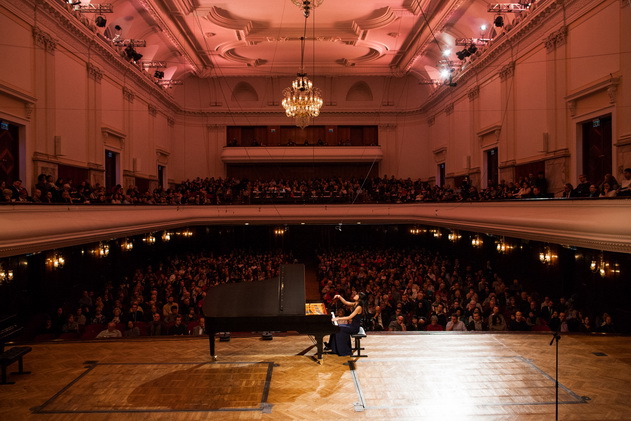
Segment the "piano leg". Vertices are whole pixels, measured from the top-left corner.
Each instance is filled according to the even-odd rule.
[[[314,336],[316,340],[317,354],[317,362],[321,364],[322,363],[323,349],[323,335],[319,334]]]
[[[212,359],[212,361],[217,361],[217,356],[215,353],[215,336],[216,332],[208,332],[209,337],[210,355]]]

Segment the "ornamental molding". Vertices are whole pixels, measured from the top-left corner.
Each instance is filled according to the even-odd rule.
[[[621,76],[614,76],[612,75],[596,81],[596,82],[575,90],[565,97],[569,113],[572,117],[576,116],[577,110],[577,104],[579,100],[603,91],[607,94],[610,104],[615,104],[617,100],[618,86],[621,80]]]
[[[101,83],[104,74],[102,70],[96,66],[90,63],[87,63],[87,67],[88,77],[96,81],[97,83]]]
[[[476,79],[490,69],[499,67],[497,63],[503,56],[507,56],[508,53],[515,44],[529,38],[533,38],[542,32],[548,31],[562,22],[562,15],[564,11],[567,16],[575,15],[582,8],[589,7],[589,0],[555,0],[547,2],[537,2],[527,12],[523,12],[519,22],[498,36],[481,51],[478,58],[470,63],[461,73],[457,74],[455,80],[460,86],[465,84],[467,80],[471,78]],[[421,112],[426,112],[448,96],[452,94],[452,90],[440,89],[435,91],[420,109]]]
[[[451,115],[453,113],[454,109],[454,104],[453,102],[446,105],[445,110],[446,115]]]
[[[32,6],[36,7],[37,17],[42,26],[51,31],[56,38],[49,37],[53,42],[71,46],[70,51],[79,51],[87,48],[101,59],[106,68],[101,70],[104,74],[120,73],[120,81],[124,78],[130,79],[150,97],[157,98],[168,108],[175,112],[182,111],[181,107],[175,102],[170,93],[156,85],[152,77],[146,72],[141,71],[138,67],[130,63],[121,56],[119,50],[113,46],[109,40],[103,38],[97,31],[97,27],[88,21],[78,19],[70,4],[62,2],[52,2],[45,0],[34,0],[30,2],[26,0],[12,3],[11,6],[19,7],[20,12],[32,17],[33,11]],[[145,0],[137,0],[145,5]],[[36,26],[33,30],[35,38]],[[48,48],[53,48],[50,42]]]
[[[152,117],[156,117],[158,112],[156,107],[151,104],[148,104],[148,112]]]
[[[128,102],[133,103],[135,99],[135,93],[130,89],[124,86],[123,85],[122,90],[123,98]]]
[[[433,115],[431,116],[427,119],[427,123],[429,126],[433,126],[435,123],[435,116]]]
[[[175,119],[171,117],[167,117],[167,123],[169,127],[173,128],[175,125]]]
[[[479,85],[476,85],[467,92],[467,94],[469,101],[472,101],[476,99],[479,95]]]
[[[25,115],[26,119],[30,120],[35,107],[34,104],[35,103],[27,102],[24,104],[25,110]]]
[[[566,43],[568,32],[568,26],[563,26],[558,30],[552,33],[546,37],[544,43],[548,53],[550,53]]]
[[[499,76],[501,81],[505,81],[506,80],[514,75],[515,66],[515,62],[513,61],[503,66],[498,73]]]
[[[57,40],[48,33],[43,31],[38,27],[34,26],[32,30],[33,37],[35,42],[35,45],[43,49],[50,54],[54,55],[56,48],[57,44]]]

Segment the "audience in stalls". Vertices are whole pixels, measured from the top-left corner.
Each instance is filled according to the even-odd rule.
[[[547,295],[542,301],[538,298],[543,292],[529,292],[519,279],[514,279],[507,285],[489,260],[477,268],[424,249],[404,250],[365,250],[326,251],[318,256],[318,276],[323,300],[329,309],[336,312],[343,310],[332,298],[337,294],[348,295],[366,291],[368,308],[364,329],[375,331],[385,330],[400,331],[424,330],[429,331],[533,331],[558,330],[562,332],[603,331],[614,331],[610,315],[604,315],[602,325],[594,329],[588,317],[574,307],[574,301],[562,297],[554,301]]]
[[[403,179],[390,176],[346,179],[337,177],[322,178],[255,180],[232,178],[210,177],[187,180],[168,189],[159,186],[151,191],[142,192],[135,185],[124,189],[120,184],[108,189],[98,183],[92,187],[87,180],[75,185],[72,179],[52,181],[52,176],[40,175],[30,197],[19,179],[10,186],[2,183],[0,202],[8,202],[90,204],[179,205],[204,205],[301,202],[314,203],[405,203],[483,201],[509,199],[547,198],[556,196],[562,198],[631,196],[631,168],[623,171],[624,179],[620,184],[611,174],[607,174],[600,184],[591,184],[583,174],[579,176],[579,182],[574,189],[571,183],[565,184],[563,190],[555,194],[548,191],[548,184],[543,172],[522,177],[514,183],[503,180],[496,184],[489,180],[485,189],[478,189],[466,178],[457,186],[434,186],[420,180]]]
[[[133,274],[117,282],[107,282],[101,291],[80,291],[75,307],[62,306],[43,321],[43,325],[38,331],[41,335],[54,336],[64,333],[84,334],[88,337],[121,337],[150,336],[204,334],[203,301],[208,288],[224,283],[245,282],[267,279],[278,276],[281,264],[293,262],[292,255],[276,251],[259,253],[236,250],[230,253],[218,255],[202,252],[190,255],[169,257],[156,265],[136,269]]]
[[[123,336],[122,335],[121,331],[117,329],[117,325],[113,322],[109,322],[106,329],[100,332],[96,337],[97,339],[108,338],[120,338]]]

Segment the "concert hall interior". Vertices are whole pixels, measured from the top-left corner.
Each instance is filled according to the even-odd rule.
[[[519,0],[495,3],[484,0],[18,0],[0,2],[0,363],[0,418],[123,419],[133,413],[158,419],[334,419],[381,418],[444,419],[623,419],[627,417],[626,380],[630,377],[631,283],[631,0]],[[357,339],[331,323],[331,312],[342,318],[351,312],[359,304],[364,335]],[[330,334],[351,344],[352,355],[320,354]],[[304,304],[323,303],[323,315],[304,315]],[[358,292],[366,292],[366,301],[352,301]]]

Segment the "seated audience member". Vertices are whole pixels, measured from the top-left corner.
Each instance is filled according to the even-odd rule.
[[[467,329],[470,331],[487,331],[488,329],[480,313],[481,312],[474,312],[472,316],[472,321],[468,324]]]
[[[593,185],[587,179],[586,175],[580,173],[579,178],[579,182],[574,190],[574,193],[575,197],[588,197],[589,193],[590,186]]]
[[[586,197],[592,198],[596,198],[600,197],[600,191],[597,187],[596,185],[592,184],[591,183],[588,189],[588,193]]]
[[[623,172],[624,179],[620,182],[620,184],[617,193],[618,196],[631,196],[631,168],[625,168]]]
[[[504,317],[500,312],[498,306],[495,306],[492,311],[492,313],[489,317],[488,325],[490,331],[503,331],[507,330],[506,321]]]
[[[178,308],[177,306],[173,305],[171,308],[171,313],[164,317],[164,323],[165,323],[169,325],[175,323],[177,317],[179,317]]]
[[[514,331],[530,331],[530,328],[527,323],[525,319],[520,311],[517,311],[514,316],[511,317],[511,324],[510,322],[509,330]]]
[[[430,320],[430,324],[426,326],[426,331],[442,331],[444,330],[443,326],[438,323],[438,318],[436,315],[432,315]]]
[[[369,326],[371,331],[381,331],[385,330],[382,315],[381,307],[379,306],[375,306],[374,313],[374,314],[370,320]]]
[[[610,183],[604,182],[601,188],[599,197],[604,198],[609,198],[616,197],[617,192],[614,187],[612,187]]]
[[[192,329],[191,334],[193,336],[201,336],[206,334],[205,327],[205,319],[206,318],[203,317],[199,318],[199,323]]]
[[[108,338],[121,338],[123,334],[119,331],[121,330],[116,329],[116,323],[112,322],[109,322],[106,329],[100,332],[96,337],[97,339]]]
[[[147,334],[150,336],[160,336],[166,334],[166,328],[162,322],[160,318],[160,313],[153,313],[153,320],[150,322],[148,324]]]
[[[139,328],[135,326],[133,321],[129,320],[127,323],[127,327],[125,331],[123,332],[123,336],[126,338],[133,338],[138,337],[140,336],[140,332]]]
[[[467,329],[464,323],[460,320],[459,320],[457,315],[452,313],[450,321],[448,322],[446,326],[445,331],[466,331]]]
[[[67,322],[63,325],[62,330],[63,333],[78,333],[79,331],[79,325],[75,320],[74,315],[70,314],[67,319]]]
[[[424,324],[420,323],[418,317],[414,316],[413,316],[410,323],[407,325],[406,330],[409,331],[421,331],[425,330],[424,328]]]
[[[186,327],[182,322],[182,318],[179,314],[175,319],[173,326],[171,326],[168,330],[168,335],[188,335],[188,331]]]
[[[566,183],[562,192],[560,197],[565,198],[569,198],[576,197],[576,194],[573,187],[571,183]]]
[[[604,333],[616,333],[616,330],[614,326],[612,317],[610,315],[606,314],[604,316],[604,320],[601,326],[599,326],[596,330],[597,332]]]
[[[105,324],[107,321],[106,317],[102,313],[102,308],[101,306],[97,306],[94,311],[94,315],[91,320],[91,324]]]
[[[391,321],[388,327],[389,332],[390,331],[405,331],[407,330],[407,326],[406,326],[404,317],[402,315],[398,315],[395,319]]]

